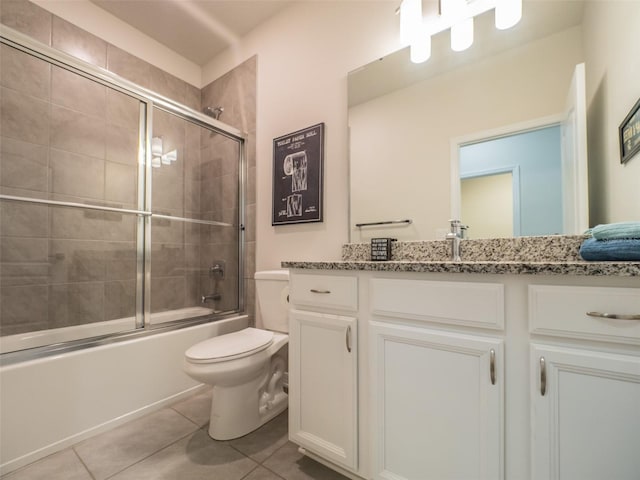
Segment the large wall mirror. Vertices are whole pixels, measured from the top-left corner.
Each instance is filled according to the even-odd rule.
[[[606,156],[590,150],[603,140],[590,141],[588,150],[586,136],[608,135],[606,142],[616,142],[616,131],[603,124],[602,83],[615,81],[615,75],[589,76],[585,63],[619,62],[593,40],[616,29],[615,15],[602,15],[602,9],[615,4],[619,19],[626,7],[637,18],[640,14],[640,2],[525,0],[522,21],[511,30],[495,30],[493,11],[476,17],[474,45],[465,52],[451,52],[448,31],[432,37],[432,57],[423,64],[411,64],[407,48],[351,72],[348,79],[350,144],[350,238],[352,242],[368,241],[371,237],[393,237],[402,240],[422,240],[442,238],[452,217],[469,224],[469,238],[582,233],[596,217],[605,218],[599,206],[598,177],[607,174],[587,157]],[[356,224],[385,222],[410,219],[410,222],[357,227]],[[631,96],[640,94],[635,84],[624,84],[619,91],[634,90]],[[591,95],[585,85],[592,81]],[[627,31],[629,40],[636,34]],[[615,84],[606,87],[616,92]],[[595,22],[599,31],[592,32]],[[639,214],[637,205],[632,213]]]

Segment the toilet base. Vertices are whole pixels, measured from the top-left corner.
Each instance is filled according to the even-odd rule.
[[[274,356],[270,364],[266,366],[265,371],[255,380],[241,385],[229,387],[213,386],[212,405],[208,432],[210,437],[216,440],[229,440],[243,436],[255,430],[284,411],[288,405],[288,396],[283,389],[283,375],[285,363],[281,357]]]

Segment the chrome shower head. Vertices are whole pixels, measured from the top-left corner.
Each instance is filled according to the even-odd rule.
[[[221,118],[220,117],[224,110],[224,108],[220,106],[213,107],[209,106],[208,106],[203,109],[203,113],[207,115],[212,117],[217,120]]]

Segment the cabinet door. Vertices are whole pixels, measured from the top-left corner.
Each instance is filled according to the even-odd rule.
[[[538,345],[533,345],[531,350],[532,428],[532,479],[537,480],[638,480],[640,473],[640,357]]]
[[[294,310],[290,310],[289,425],[289,436],[292,441],[330,461],[352,470],[357,469],[357,323],[356,318]]]
[[[372,363],[372,401],[374,448],[374,479],[413,480],[479,479],[494,480],[503,478],[503,394],[502,341],[498,339],[471,336],[400,325],[372,322],[370,326]]]

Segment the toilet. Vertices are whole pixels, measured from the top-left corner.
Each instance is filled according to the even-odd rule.
[[[288,270],[258,271],[255,275],[256,296],[265,329],[249,328],[208,339],[192,346],[185,353],[183,369],[191,378],[213,386],[212,408],[210,416],[209,435],[215,440],[227,440],[243,436],[255,430],[285,410],[288,404],[288,396],[284,390],[285,373],[287,369],[288,319]]]

